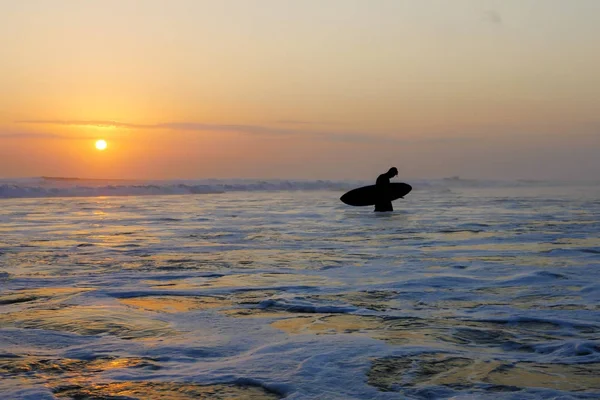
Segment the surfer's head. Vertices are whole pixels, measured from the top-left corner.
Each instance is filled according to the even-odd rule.
[[[398,171],[396,167],[391,167],[387,173],[386,173],[390,178],[398,175]]]

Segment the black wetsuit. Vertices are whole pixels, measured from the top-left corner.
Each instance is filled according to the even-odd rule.
[[[393,211],[392,203],[389,196],[390,180],[387,173],[385,174],[381,174],[377,179],[376,184],[378,195],[378,200],[375,205],[375,212],[380,212]]]

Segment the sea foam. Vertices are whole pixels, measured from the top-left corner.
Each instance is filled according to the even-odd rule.
[[[41,177],[37,178],[0,179],[0,198],[82,197],[113,196],[181,195],[194,194],[220,194],[230,192],[333,190],[346,191],[360,186],[371,185],[375,181],[357,180],[263,180],[241,179],[169,180],[132,180],[110,179],[92,179],[57,177]],[[531,181],[527,180],[499,181],[464,179],[455,177],[433,180],[406,180],[417,190],[447,191],[451,189],[472,188],[482,188],[549,187],[571,185],[599,185],[594,182],[573,182]]]

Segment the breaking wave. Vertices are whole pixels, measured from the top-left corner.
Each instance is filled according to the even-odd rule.
[[[143,180],[89,179],[62,177],[38,177],[40,178],[0,179],[0,198],[77,197],[117,196],[168,195],[203,194],[217,194],[229,192],[252,191],[282,191],[327,190],[345,191],[358,187],[373,184],[375,181],[353,180],[338,181],[324,180],[222,180],[216,179],[194,180],[165,180],[159,181]],[[415,190],[445,191],[462,188],[500,188],[573,186],[577,185],[594,186],[600,185],[598,182],[564,182],[542,181],[495,181],[464,179],[456,177],[433,180],[407,180]]]
[[[0,180],[0,198],[70,197],[121,196],[166,195],[209,194],[216,194],[240,191],[286,191],[309,190],[349,190],[357,185],[357,183],[345,182],[335,182],[323,180],[307,181],[273,180],[259,180],[255,181],[245,180],[166,181],[99,180],[70,178],[53,178],[43,177],[38,178],[11,180]]]

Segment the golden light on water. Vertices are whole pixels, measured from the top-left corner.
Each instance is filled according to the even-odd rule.
[[[96,149],[101,151],[106,149],[107,147],[107,143],[106,141],[101,139],[102,140],[97,140],[95,144]]]

